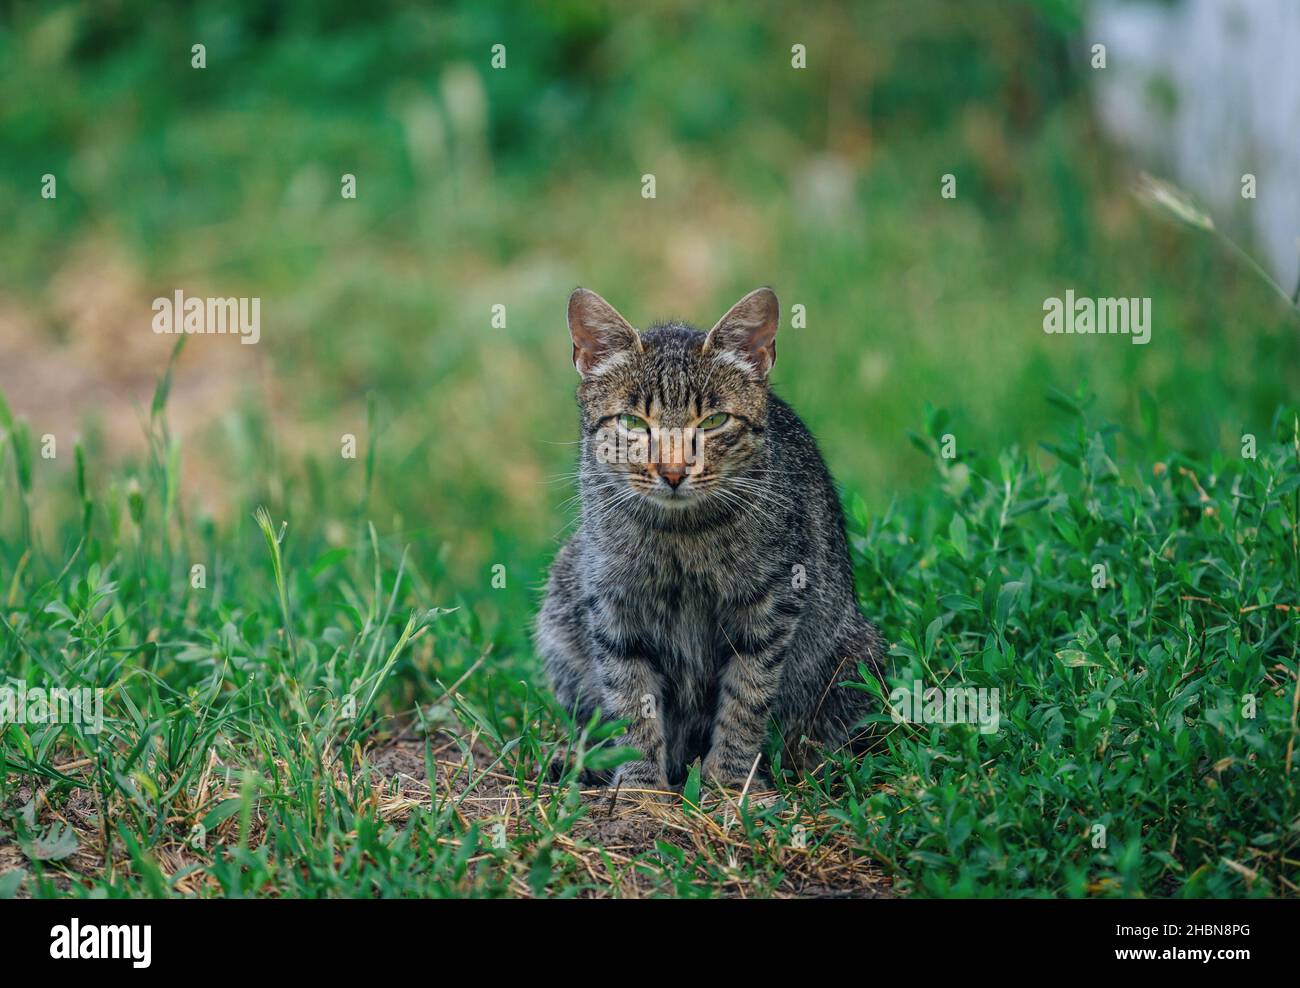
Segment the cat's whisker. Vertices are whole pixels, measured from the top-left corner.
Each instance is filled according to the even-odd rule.
[[[728,482],[734,487],[765,503],[784,511],[793,510],[793,506],[788,500],[784,500],[769,486],[760,482],[746,481],[741,478],[728,478]]]
[[[743,514],[747,514],[753,510],[754,502],[748,502],[734,493],[723,488],[717,488],[710,492],[706,497],[714,497],[734,506]]]

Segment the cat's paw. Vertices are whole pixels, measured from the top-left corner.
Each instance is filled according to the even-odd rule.
[[[710,753],[703,761],[701,767],[701,778],[705,781],[728,789],[743,790],[748,782],[751,791],[767,787],[766,777],[761,767],[751,773],[753,761],[742,763],[737,760],[729,760]]]
[[[611,785],[623,793],[666,801],[673,796],[674,790],[668,781],[665,773],[644,762],[631,762],[620,766],[615,772]]]

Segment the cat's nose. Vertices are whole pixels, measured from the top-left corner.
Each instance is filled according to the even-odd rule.
[[[684,465],[677,466],[661,466],[658,472],[661,477],[668,483],[671,488],[676,489],[686,477],[686,470]]]

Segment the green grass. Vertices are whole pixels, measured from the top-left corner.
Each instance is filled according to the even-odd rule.
[[[940,459],[931,494],[899,504],[881,519],[859,511],[858,571],[868,610],[885,616],[902,682],[958,683],[1001,689],[1002,730],[991,736],[940,726],[903,736],[892,732],[881,752],[853,772],[871,784],[861,798],[871,848],[929,894],[1295,895],[1300,875],[1296,747],[1300,491],[1300,420],[1280,411],[1252,460],[1235,448],[1202,463],[1177,454],[1152,463],[1131,457],[1146,444],[1112,427],[1093,430],[1079,401],[1055,394],[1069,418],[1060,440],[1047,446],[1050,469],[1016,449],[957,465]],[[928,442],[942,435],[942,415],[931,420]]]
[[[627,805],[635,834],[602,831],[607,799],[581,795],[571,773],[559,786],[538,785],[539,767],[572,750],[578,764],[609,765],[623,756],[601,732],[562,724],[539,681],[537,663],[521,634],[487,634],[470,609],[440,594],[399,543],[361,516],[333,538],[306,519],[285,524],[264,511],[220,531],[187,518],[174,476],[177,458],[166,427],[164,378],[149,429],[154,456],[133,482],[91,485],[67,475],[59,551],[23,552],[7,537],[0,656],[9,677],[37,685],[106,687],[106,728],[96,735],[77,725],[8,724],[3,734],[0,891],[36,895],[411,895],[770,894],[880,888],[921,895],[1293,895],[1300,880],[1295,717],[1300,571],[1300,425],[1281,411],[1252,461],[1231,450],[1206,464],[1175,455],[1150,464],[1139,457],[1153,438],[1091,427],[1081,400],[1054,393],[1062,436],[1041,452],[941,455],[948,415],[932,411],[915,442],[935,464],[926,488],[877,514],[850,498],[852,539],[864,607],[893,640],[890,681],[999,688],[1002,727],[988,735],[969,725],[896,725],[882,712],[875,749],[859,761],[836,755],[819,779],[783,780],[776,801],[739,805],[688,783],[686,803],[666,811]],[[26,515],[24,478],[37,469],[19,424],[4,416],[3,489],[10,523]],[[404,740],[406,778],[390,769],[395,735]],[[194,588],[191,565],[206,560],[206,586]],[[388,468],[381,448],[372,460],[378,482]],[[472,748],[476,762],[447,767]]]
[[[1300,340],[1295,312],[1218,236],[1148,215],[1130,194],[1134,165],[1101,137],[1072,59],[1080,3],[879,2],[817,7],[667,3],[636,12],[595,0],[527,7],[500,0],[452,0],[431,11],[206,2],[150,11],[71,0],[13,7],[0,19],[0,215],[8,220],[0,284],[0,484],[0,677],[109,689],[106,732],[8,726],[0,740],[0,894],[821,894],[1296,894],[1296,497],[1294,403]],[[850,507],[864,609],[896,644],[896,677],[1002,689],[1000,733],[883,724],[871,756],[741,810],[716,798],[664,817],[534,786],[538,766],[575,745],[584,759],[617,760],[603,738],[556,717],[527,637],[546,568],[571,517],[575,387],[562,304],[577,283],[599,290],[636,323],[677,316],[705,325],[760,283],[776,287],[786,313],[774,383],[814,430]],[[263,338],[254,348],[198,337],[176,355],[148,329],[150,300],[176,291],[263,298]],[[1152,343],[1044,335],[1041,304],[1065,292],[1152,298]],[[788,69],[791,41],[808,44],[808,70]],[[358,175],[358,199],[337,197],[342,172]],[[487,67],[494,43],[509,44],[509,69]],[[208,69],[189,68],[194,41],[208,43]],[[58,199],[38,198],[44,173],[58,175]],[[640,199],[642,173],[657,174],[658,198]],[[357,460],[339,457],[342,434],[359,438]],[[935,455],[942,435],[955,437],[957,460]],[[1242,434],[1258,436],[1258,458],[1241,458]],[[957,199],[939,197],[945,173],[957,176]],[[507,305],[507,328],[490,326],[492,305]]]

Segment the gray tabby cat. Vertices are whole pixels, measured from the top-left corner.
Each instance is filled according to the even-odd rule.
[[[791,408],[770,391],[767,379],[776,357],[779,304],[773,291],[762,287],[739,300],[707,335],[680,323],[659,324],[640,334],[599,295],[579,288],[569,297],[568,322],[579,375],[581,526],[555,559],[537,626],[537,644],[558,700],[583,723],[599,708],[604,717],[630,721],[625,742],[645,756],[620,767],[615,781],[625,788],[667,789],[680,784],[692,760],[701,757],[703,778],[738,787],[753,773],[773,719],[795,767],[809,767],[818,745],[836,750],[854,740],[869,706],[868,693],[840,685],[859,678],[859,662],[878,675],[882,638],[857,607],[840,503],[813,437]]]

